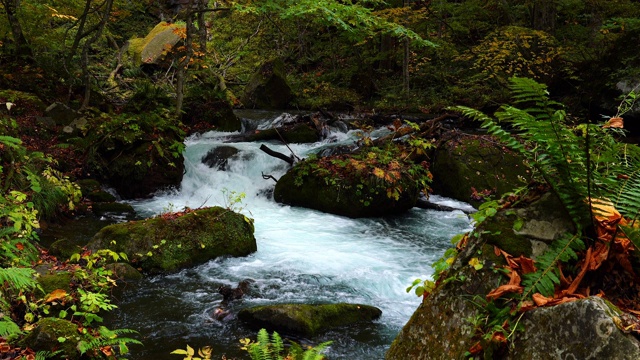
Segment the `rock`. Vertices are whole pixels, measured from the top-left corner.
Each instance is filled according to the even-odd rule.
[[[49,253],[59,258],[59,260],[64,260],[68,259],[75,253],[82,253],[82,247],[76,244],[68,239],[60,239],[51,244],[49,248]]]
[[[64,271],[60,271],[52,273],[45,274],[37,278],[37,282],[39,283],[43,290],[44,294],[48,294],[57,289],[61,289],[67,291],[69,294],[71,291],[70,286],[72,277],[71,273]]]
[[[251,78],[246,86],[241,100],[245,107],[249,108],[270,109],[282,109],[286,108],[291,98],[292,92],[286,78],[285,65],[281,58],[265,62],[256,73]]]
[[[381,310],[373,306],[356,304],[339,303],[335,304],[314,305],[304,304],[287,304],[260,306],[241,310],[238,314],[239,319],[256,329],[265,328],[270,331],[276,331],[308,337],[312,337],[320,333],[334,328],[372,321],[377,319],[383,314]]]
[[[149,273],[170,272],[197,265],[221,256],[245,256],[257,250],[252,221],[244,216],[219,207],[194,210],[182,216],[171,218],[158,217],[144,220],[110,225],[99,231],[87,246],[92,250],[107,248],[117,252],[124,252],[135,267]]]
[[[80,359],[81,355],[77,348],[79,341],[90,341],[89,337],[78,332],[78,326],[67,320],[50,317],[40,319],[36,324],[37,326],[20,342],[21,346],[28,347],[36,351],[48,351],[52,352],[61,351],[52,359],[69,359],[71,360]],[[63,342],[59,341],[59,338],[65,338]]]
[[[435,150],[431,170],[434,178],[431,186],[436,194],[477,205],[482,198],[477,197],[473,192],[493,195],[496,199],[518,187],[526,185],[530,178],[530,172],[521,158],[504,146],[498,144],[491,137],[466,135],[455,137],[445,142]]]
[[[553,353],[553,358],[572,359],[606,359],[627,360],[640,359],[640,341],[630,333],[625,334],[616,324],[621,324],[622,312],[610,303],[598,297],[587,298],[551,307],[540,308],[527,312],[521,321],[525,331],[516,333],[512,349],[505,358],[509,360],[540,360],[549,359]]]
[[[218,146],[208,151],[206,155],[201,159],[202,162],[211,168],[215,168],[219,170],[225,171],[227,168],[229,158],[234,158],[239,153],[238,149],[231,146]]]
[[[88,123],[87,118],[81,117],[73,120],[67,125],[63,127],[63,131],[65,135],[69,137],[74,136],[81,136],[86,132]]]
[[[105,191],[101,190],[96,190],[98,191],[88,192],[83,192],[84,197],[95,203],[96,202],[100,202],[107,203],[116,201],[116,197],[109,193]]]
[[[165,147],[162,151],[162,157],[158,152],[156,146],[164,146],[150,140],[141,140],[128,144],[113,143],[108,145],[104,144],[93,157],[89,159],[88,171],[93,175],[112,186],[122,198],[127,199],[147,197],[161,189],[179,185],[182,179],[184,171],[183,157],[175,158],[166,144],[170,144],[172,138],[177,142],[183,142],[176,133],[163,133]]]
[[[55,102],[45,109],[45,116],[50,118],[54,121],[56,125],[62,126],[66,126],[80,116],[76,111],[65,105],[59,102]]]
[[[416,184],[403,173],[399,184],[403,190],[397,200],[388,196],[385,188],[380,188],[378,179],[373,176],[362,177],[363,175],[358,176],[349,183],[332,183],[316,172],[309,171],[304,163],[318,159],[300,162],[279,179],[274,190],[274,200],[280,203],[314,209],[325,212],[354,218],[382,216],[402,213],[407,211],[415,206],[419,195],[419,190]]]
[[[122,280],[126,281],[131,280],[138,280],[143,278],[143,275],[136,269],[128,263],[111,263],[104,266],[105,269],[112,271],[112,272],[118,280]]]
[[[312,143],[321,140],[319,135],[315,128],[305,123],[297,123],[297,124],[285,126],[277,129],[273,128],[264,130],[259,130],[248,136],[248,141],[262,141],[273,140],[282,141],[283,138],[286,143]]]
[[[74,182],[79,185],[83,194],[95,191],[101,190],[101,185],[98,180],[92,179],[81,179]]]
[[[196,97],[192,96],[185,99],[184,112],[185,114],[182,119],[183,123],[191,127],[193,132],[197,131],[202,132],[213,130],[224,132],[233,132],[242,130],[242,122],[240,118],[236,116],[229,102],[224,99],[220,99],[216,97],[209,98],[201,95]]]
[[[143,38],[137,38],[129,40],[127,52],[132,58],[134,66],[139,66],[142,64],[156,64],[164,57],[167,49],[171,49],[182,40],[179,32],[185,30],[185,24],[168,23],[163,21],[158,24],[150,31],[148,35]]]
[[[254,281],[250,280],[244,280],[239,282],[238,286],[234,288],[228,285],[221,285],[218,289],[218,293],[223,296],[223,303],[227,302],[241,299],[250,289],[250,284]]]
[[[504,258],[494,254],[494,245],[516,257],[523,255],[535,258],[550,240],[557,238],[563,232],[573,232],[573,226],[554,195],[544,193],[540,198],[525,206],[501,211],[493,217],[482,223],[476,231],[480,236],[469,236],[467,246],[462,249],[446,274],[446,278],[455,280],[441,282],[423,301],[394,341],[386,355],[386,360],[423,359],[454,359],[465,358],[465,353],[478,341],[474,336],[474,326],[467,320],[479,316],[487,316],[475,302],[474,297],[485,299],[488,293],[504,281],[504,277],[494,270],[506,265]],[[492,349],[485,349],[485,358],[522,360],[527,359],[633,359],[640,358],[640,342],[629,334],[625,334],[614,325],[625,315],[612,305],[599,298],[590,298],[552,307],[534,309],[527,312],[519,322],[525,329],[514,333],[512,347],[504,348],[505,354],[492,353]],[[476,271],[469,263],[474,257],[484,266]],[[521,229],[513,230],[516,219]],[[620,353],[613,353],[613,348],[620,349]]]
[[[133,208],[130,204],[115,202],[100,202],[92,204],[92,209],[94,213],[99,216],[102,216],[110,214],[135,214],[135,210]]]
[[[497,246],[512,255],[517,257],[521,255],[534,258],[547,248],[547,244],[568,232],[573,233],[575,229],[570,216],[565,212],[559,199],[549,191],[530,204],[520,208],[515,208],[500,212],[482,223],[481,227],[484,232],[483,238],[488,244]]]

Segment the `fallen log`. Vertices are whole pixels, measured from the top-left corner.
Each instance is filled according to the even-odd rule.
[[[282,153],[273,150],[266,146],[266,145],[262,144],[259,149],[271,156],[274,157],[278,158],[286,162],[291,165],[295,164],[294,163],[294,157],[292,156],[288,156]]]

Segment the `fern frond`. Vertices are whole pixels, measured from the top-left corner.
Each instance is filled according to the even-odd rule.
[[[8,287],[16,291],[29,290],[33,289],[37,287],[37,283],[34,278],[35,272],[32,268],[21,268],[11,267],[9,268],[0,268],[0,283],[6,283]]]
[[[333,342],[329,341],[320,344],[304,352],[303,355],[302,360],[323,360],[324,358],[323,351]]]
[[[5,338],[5,339],[11,336],[20,334],[22,333],[19,326],[14,322],[6,316],[4,316],[0,318],[0,337]]]
[[[130,344],[143,345],[140,341],[132,338],[124,337],[119,337],[119,335],[126,334],[138,334],[137,331],[129,329],[119,329],[111,330],[103,326],[98,329],[99,336],[88,342],[82,341],[78,343],[78,350],[83,354],[91,350],[96,350],[106,346],[118,346],[120,349],[120,354],[123,355],[127,353],[128,349],[127,345]]]
[[[524,289],[522,298],[526,299],[534,293],[538,292],[547,297],[554,295],[555,286],[560,283],[557,264],[571,260],[577,260],[577,256],[576,251],[584,250],[584,244],[579,234],[570,235],[566,234],[564,237],[554,240],[551,244],[548,250],[536,259],[536,264],[538,271],[524,275],[522,282]]]

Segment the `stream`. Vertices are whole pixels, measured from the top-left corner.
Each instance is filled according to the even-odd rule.
[[[332,303],[341,302],[360,303],[377,306],[383,311],[382,317],[373,324],[330,331],[312,339],[293,339],[298,342],[311,345],[330,340],[334,341],[326,353],[330,359],[382,359],[394,338],[420,303],[419,298],[404,291],[415,278],[427,278],[432,274],[431,263],[442,255],[454,235],[470,229],[470,221],[462,211],[442,212],[415,208],[404,215],[384,218],[351,219],[307,209],[280,205],[272,201],[271,190],[275,181],[262,178],[262,172],[278,178],[288,170],[284,161],[269,156],[258,149],[262,143],[226,143],[240,150],[238,155],[230,160],[225,171],[210,168],[201,162],[202,157],[212,148],[222,145],[227,133],[210,132],[186,139],[185,163],[186,171],[180,189],[157,194],[153,198],[130,202],[141,216],[151,216],[170,211],[217,205],[234,209],[254,219],[258,251],[248,257],[216,259],[207,263],[175,274],[154,276],[122,286],[116,293],[118,309],[107,316],[106,325],[112,328],[127,328],[139,331],[144,347],[131,346],[131,359],[180,359],[179,355],[169,355],[172,350],[211,345],[213,349],[213,359],[220,359],[224,353],[229,358],[247,359],[248,355],[240,349],[240,338],[255,338],[255,333],[234,319],[220,322],[211,316],[222,300],[216,289],[223,284],[236,286],[240,280],[251,279],[251,293],[228,307],[232,314],[245,307],[282,303]],[[302,158],[320,149],[342,143],[353,143],[357,136],[355,132],[343,133],[334,128],[329,141],[310,144],[291,144],[291,149]],[[245,112],[238,114],[264,127],[278,115],[262,112]],[[448,206],[465,207],[469,205],[442,198],[434,198]],[[287,146],[268,142],[269,148],[288,154]],[[240,203],[232,199],[243,192],[245,196]]]

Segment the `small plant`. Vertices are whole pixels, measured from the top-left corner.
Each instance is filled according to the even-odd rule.
[[[305,350],[298,344],[292,343],[291,347],[286,352],[283,341],[279,334],[274,331],[270,337],[266,329],[261,329],[258,333],[256,342],[252,342],[248,339],[241,339],[242,349],[248,352],[252,360],[323,360],[324,357],[322,353],[332,342],[324,342],[315,347],[312,347]]]
[[[212,349],[207,346],[200,348],[197,352],[198,356],[195,356],[195,350],[191,347],[188,344],[185,350],[181,349],[174,350],[171,354],[182,355],[186,356],[182,360],[210,360],[211,358]]]

